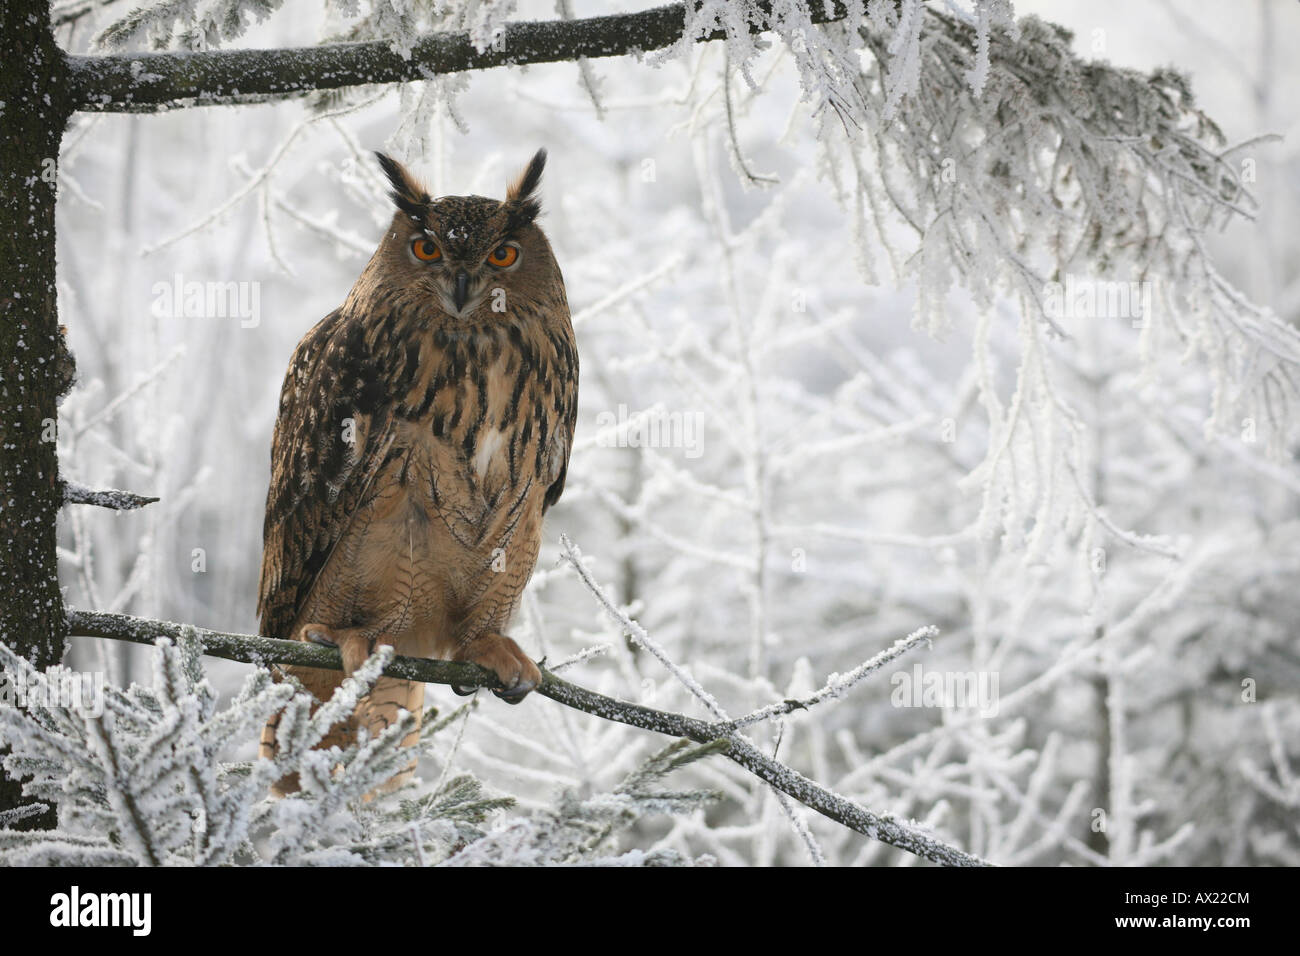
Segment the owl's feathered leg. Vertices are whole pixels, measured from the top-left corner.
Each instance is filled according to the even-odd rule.
[[[401,747],[412,747],[419,741],[425,694],[425,685],[421,682],[404,680],[388,677],[380,677],[368,695],[359,704],[355,717],[358,724],[366,728],[371,739],[385,730],[397,720],[400,710],[406,710],[415,716],[415,727],[402,741]],[[413,758],[407,766],[375,791],[366,796],[367,801],[379,792],[390,792],[403,786],[413,778],[418,761]]]
[[[402,747],[411,747],[418,741],[424,701],[424,683],[381,676],[349,720],[336,724],[316,749],[344,748],[355,743],[360,729],[364,727],[371,740],[395,722],[403,708],[416,716],[416,727],[402,742]],[[373,638],[363,628],[337,629],[310,622],[297,630],[296,639],[328,646],[338,646],[342,657],[344,672],[286,666],[286,670],[320,701],[328,700],[345,678],[352,675],[374,651],[376,643],[385,643],[383,637]],[[282,714],[276,713],[263,728],[259,751],[262,757],[273,757],[276,751],[275,736]],[[396,789],[412,779],[417,762],[413,759],[408,766],[366,798]],[[300,789],[296,775],[290,774],[272,787],[275,796],[284,796]]]
[[[295,679],[319,701],[328,700],[346,676],[342,672],[303,667],[287,666],[282,668],[284,674]],[[326,749],[335,746],[345,748],[355,743],[358,724],[354,715],[336,724],[318,745],[318,749]],[[259,756],[270,759],[277,755],[276,733],[283,715],[282,711],[272,715],[264,726],[260,739]],[[287,775],[272,786],[273,796],[281,797],[296,792],[301,788],[296,773]],[[318,704],[311,709],[314,714]]]
[[[422,717],[425,691],[423,683],[381,676],[359,704],[354,719],[357,727],[364,727],[371,740],[397,721],[400,710],[404,709],[416,716],[416,727],[402,742],[402,747],[412,747],[418,740]],[[299,639],[327,646],[337,646],[340,650],[344,676],[351,676],[374,652],[378,644],[391,643],[382,634],[375,637],[373,628],[331,628],[315,623],[308,623],[299,629]],[[417,761],[413,759],[410,764],[375,792],[390,792],[405,784],[413,777]]]

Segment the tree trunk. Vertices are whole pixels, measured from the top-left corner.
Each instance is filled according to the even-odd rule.
[[[54,437],[57,400],[71,383],[72,367],[57,321],[55,275],[55,226],[56,170],[61,136],[71,112],[65,90],[65,60],[50,31],[48,0],[5,0],[0,6],[0,33],[6,50],[0,68],[0,638],[41,669],[63,659],[67,623],[57,575],[56,523],[62,497]],[[0,810],[23,803],[19,784],[0,775]],[[53,825],[52,813],[21,822],[28,828]]]

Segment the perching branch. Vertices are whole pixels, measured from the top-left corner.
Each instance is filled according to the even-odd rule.
[[[675,3],[643,11],[571,20],[523,22],[505,25],[501,41],[480,52],[465,33],[435,33],[416,41],[406,57],[384,41],[336,43],[304,48],[142,53],[66,57],[68,91],[75,110],[147,113],[182,106],[264,102],[314,91],[372,84],[418,81],[437,75],[502,66],[557,62],[636,54],[668,47],[682,40],[686,24],[686,4]],[[810,4],[809,17],[816,24],[843,19],[848,14],[842,0]],[[725,38],[721,30],[697,39],[701,42]],[[756,33],[765,29],[766,22],[754,25]]]
[[[63,501],[68,504],[87,504],[121,511],[137,509],[160,500],[156,497],[144,496],[127,491],[114,489],[94,490],[76,483],[66,482]]]
[[[987,861],[945,843],[914,824],[872,812],[814,782],[781,763],[763,755],[745,739],[728,730],[727,722],[709,722],[610,698],[563,680],[542,666],[543,681],[536,693],[576,710],[646,730],[705,743],[725,738],[728,742],[727,757],[777,789],[827,817],[859,833],[946,866],[986,866]],[[158,637],[178,638],[190,632],[201,644],[206,655],[261,666],[280,664],[342,670],[339,651],[308,643],[214,631],[120,614],[68,609],[69,633],[152,645]],[[496,688],[501,686],[493,673],[474,664],[395,656],[382,672],[388,676],[431,683]]]

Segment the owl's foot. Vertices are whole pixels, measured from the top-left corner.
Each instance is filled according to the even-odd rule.
[[[517,704],[541,683],[541,674],[537,665],[527,656],[513,639],[494,632],[488,632],[468,641],[457,649],[452,660],[475,663],[494,672],[504,687],[493,691],[495,695],[511,704]],[[473,689],[452,687],[458,694],[472,693]]]
[[[345,674],[350,677],[368,658],[374,652],[375,640],[365,635],[361,628],[337,629],[314,623],[308,623],[299,630],[298,639],[328,647],[337,647],[340,651]]]

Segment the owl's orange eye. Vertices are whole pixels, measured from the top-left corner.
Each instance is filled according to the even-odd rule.
[[[418,237],[412,241],[411,248],[413,253],[417,259],[428,262],[437,261],[442,258],[442,253],[436,244],[431,240],[425,237]]]
[[[488,257],[488,262],[492,265],[501,268],[506,268],[512,265],[517,261],[519,254],[518,248],[512,245],[504,244],[495,249]]]

